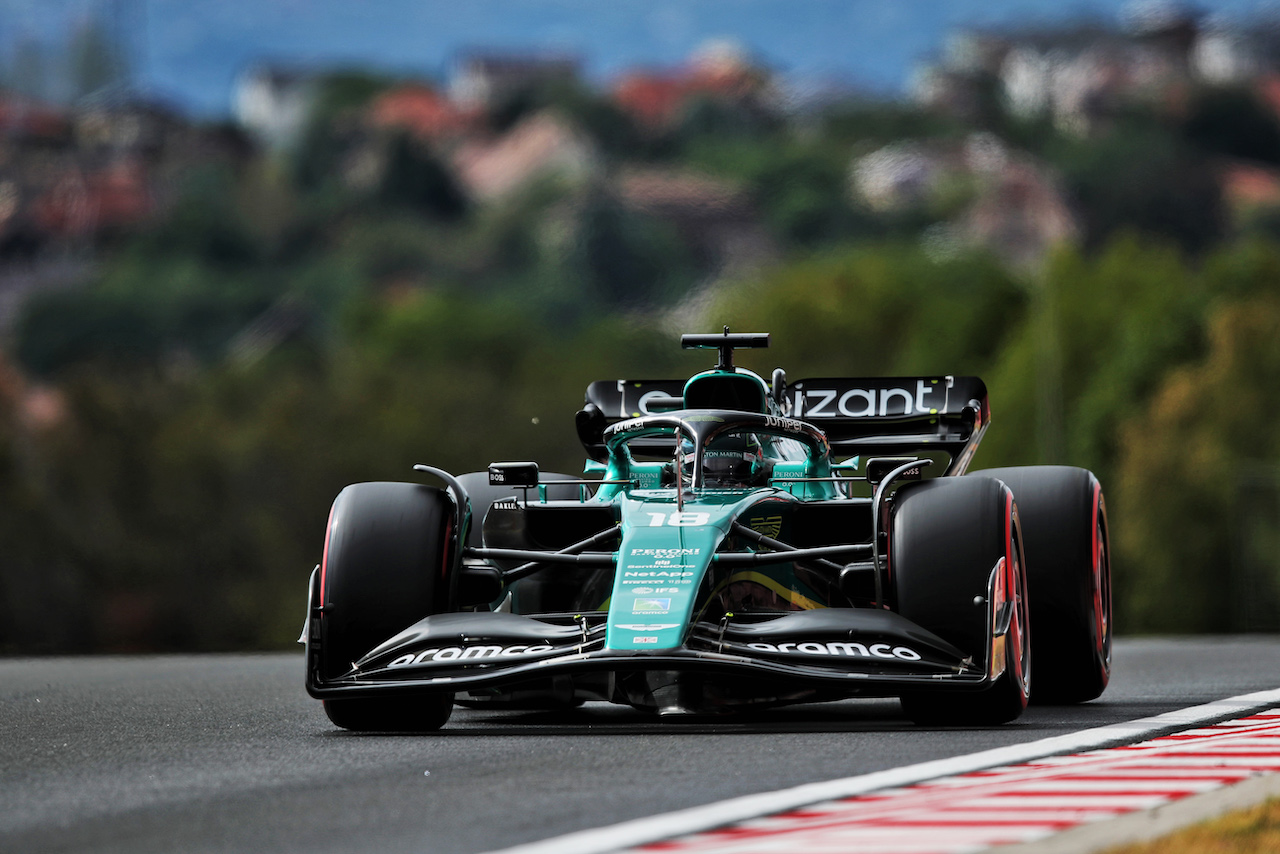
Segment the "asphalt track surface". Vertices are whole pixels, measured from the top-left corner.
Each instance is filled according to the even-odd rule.
[[[0,660],[0,852],[479,852],[743,795],[912,764],[1139,718],[1221,698],[1280,686],[1280,639],[1273,637],[1119,640],[1112,685],[1099,701],[1075,707],[1035,707],[1014,724],[988,729],[914,727],[901,718],[896,701],[861,701],[792,707],[718,722],[659,720],[622,708],[593,703],[571,713],[479,712],[458,709],[444,731],[428,736],[366,736],[335,730],[301,688],[302,654]]]

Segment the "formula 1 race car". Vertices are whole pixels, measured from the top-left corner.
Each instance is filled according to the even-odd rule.
[[[900,697],[906,716],[921,724],[994,725],[1019,717],[1032,694],[1032,661],[1037,701],[1080,702],[1099,696],[1109,680],[1111,655],[1111,597],[1107,516],[1100,484],[1089,471],[1057,465],[965,472],[990,421],[986,388],[976,376],[788,380],[779,368],[770,381],[732,364],[734,350],[768,346],[768,334],[721,334],[683,336],[683,347],[718,350],[718,364],[686,380],[592,382],[575,426],[588,456],[587,479],[543,473],[530,462],[492,463],[488,472],[456,476],[425,464],[414,467],[447,487],[408,483],[359,483],[346,487],[333,502],[321,563],[311,576],[306,627],[306,686],[336,725],[353,730],[425,731],[442,727],[454,707],[551,708],[602,700],[666,714],[713,714],[744,708],[860,697]]]

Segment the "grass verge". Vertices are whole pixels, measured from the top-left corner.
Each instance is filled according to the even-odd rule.
[[[1147,842],[1124,845],[1104,850],[1104,854],[1275,854],[1280,851],[1280,798],[1272,798],[1253,807],[1230,813]]]

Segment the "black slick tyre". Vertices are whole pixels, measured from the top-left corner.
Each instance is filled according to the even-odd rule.
[[[447,552],[455,515],[452,503],[442,490],[419,484],[375,482],[350,485],[337,496],[331,511],[321,572],[320,673],[323,679],[335,679],[351,671],[353,664],[375,647],[422,618],[449,609],[449,558]],[[425,731],[438,729],[447,721],[452,709],[453,695],[444,693],[418,696],[326,699],[323,706],[331,722],[346,729],[369,731]]]
[[[992,685],[980,691],[926,691],[904,694],[901,699],[905,715],[918,724],[982,726],[1000,724],[1017,718],[1026,708],[1030,693],[1031,670],[1030,621],[1027,609],[1027,588],[1017,510],[1011,493],[999,480],[943,478],[903,486],[896,494],[890,522],[889,551],[890,580],[899,613],[970,654],[976,667],[982,668],[988,659],[989,628],[997,615],[1008,621],[1003,643],[1004,669]],[[1009,606],[989,602],[989,581],[998,567],[997,588]]]
[[[1112,613],[1110,556],[1106,508],[1101,486],[1095,476],[1086,469],[1062,466],[1035,466],[983,470],[969,476],[1000,479],[1013,491],[1022,520],[1031,603],[1031,618],[1036,628],[1033,650],[1038,674],[1034,702],[1050,704],[1070,704],[1098,698],[1109,682],[1112,652]]]

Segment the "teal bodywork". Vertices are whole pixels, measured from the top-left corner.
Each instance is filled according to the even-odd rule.
[[[682,645],[692,619],[697,596],[713,556],[744,507],[760,499],[758,492],[712,495],[684,503],[684,510],[677,509],[674,490],[640,491],[619,499],[622,507],[623,531],[608,614],[606,649],[673,649]]]
[[[685,642],[695,617],[696,597],[733,523],[742,519],[753,505],[769,499],[787,501],[837,498],[824,437],[806,425],[773,415],[702,410],[681,410],[667,414],[643,417],[613,425],[606,442],[610,452],[602,489],[595,500],[616,504],[622,528],[621,541],[608,609],[606,648],[613,650],[656,650],[680,648]],[[707,486],[701,464],[708,445],[724,436],[747,432],[759,440],[769,475],[766,485],[755,488],[716,488]],[[636,462],[627,443],[663,437],[689,447],[689,460],[678,457],[670,463]],[[769,399],[758,376],[742,373],[733,378],[743,381],[741,395],[749,398],[755,388],[763,408]],[[652,489],[664,471],[680,485]],[[715,377],[723,381],[724,373],[708,372],[692,379],[689,385]],[[788,565],[771,569],[774,575],[789,575]]]

